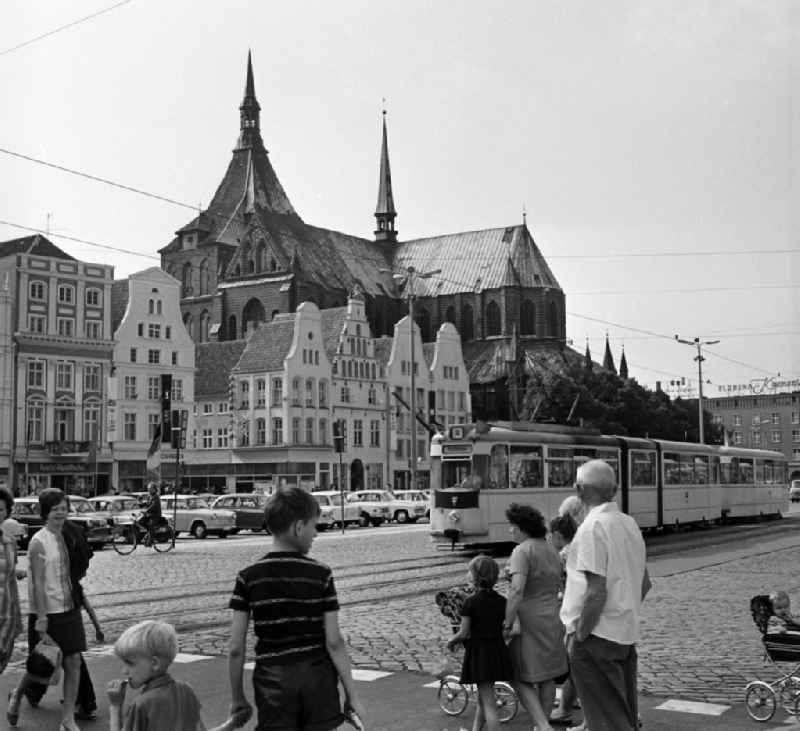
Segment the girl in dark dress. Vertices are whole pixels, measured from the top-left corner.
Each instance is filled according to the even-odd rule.
[[[493,687],[495,681],[507,680],[512,677],[511,661],[503,634],[503,626],[506,600],[493,589],[499,574],[497,563],[487,556],[481,555],[472,559],[468,566],[471,583],[476,587],[476,592],[465,600],[461,610],[461,625],[459,630],[448,642],[448,648],[452,650],[459,642],[464,642],[465,650],[460,681],[465,684],[477,684],[478,698],[472,731],[480,731],[485,721],[488,731],[497,731],[499,727]]]

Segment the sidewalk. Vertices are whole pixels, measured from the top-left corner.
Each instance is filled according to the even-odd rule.
[[[366,711],[369,731],[458,731],[471,728],[474,707],[470,705],[461,716],[449,717],[440,710],[437,699],[437,687],[428,687],[434,679],[421,673],[405,672],[388,673],[358,669],[354,673]],[[677,699],[658,698],[645,696],[639,699],[644,731],[712,731],[717,729],[729,731],[792,729],[800,726],[779,708],[772,721],[762,724],[751,720],[740,703],[732,707],[707,704],[686,704]],[[221,723],[226,717],[229,699],[226,658],[181,654],[173,667],[173,675],[192,684],[203,706],[203,717],[207,726]],[[104,690],[107,680],[120,676],[121,665],[108,648],[87,652],[87,661],[94,680],[100,706],[98,721],[80,723],[86,731],[108,729],[108,708]],[[51,688],[39,709],[32,709],[23,700],[19,728],[40,731],[58,728],[60,688]],[[0,678],[0,704],[4,705],[9,691],[21,677],[22,667],[9,667]],[[513,722],[503,725],[504,731],[531,731],[533,724],[521,708]],[[252,697],[251,674],[248,670],[246,677],[247,697]],[[0,715],[0,728],[7,728],[4,711]],[[253,729],[256,723],[252,722],[245,728]]]

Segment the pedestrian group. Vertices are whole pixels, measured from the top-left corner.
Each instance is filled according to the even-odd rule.
[[[512,503],[505,512],[515,547],[506,566],[511,585],[505,598],[494,589],[501,573],[494,559],[481,555],[469,562],[469,579],[474,588],[461,609],[461,624],[447,646],[465,645],[460,681],[478,686],[474,731],[499,729],[492,683],[510,680],[539,731],[570,723],[576,694],[583,710],[584,725],[573,728],[594,731],[634,731],[638,726],[636,673],[641,604],[650,587],[642,536],[634,520],[620,511],[614,500],[617,481],[612,467],[600,460],[591,460],[577,469],[576,495],[566,500],[548,530],[543,515],[532,506]],[[338,622],[339,605],[332,569],[309,556],[320,508],[311,494],[297,487],[279,489],[266,501],[265,520],[273,539],[270,552],[237,575],[229,604],[232,614],[229,660],[231,703],[227,721],[212,731],[242,728],[254,713],[243,686],[248,626],[255,636],[255,666],[252,679],[257,730],[329,731],[348,721],[356,728],[364,728],[365,714],[352,680],[350,659]],[[77,731],[76,720],[96,718],[94,690],[82,657],[87,645],[81,613],[85,608],[102,642],[102,629],[81,584],[92,554],[81,532],[67,520],[68,498],[61,490],[45,489],[38,498],[45,525],[31,538],[28,549],[28,658],[25,675],[9,695],[6,717],[12,728],[18,725],[23,697],[35,708],[59,666],[63,669],[63,703],[59,731]],[[204,731],[200,703],[191,687],[168,673],[179,647],[174,627],[163,622],[145,620],[125,630],[113,646],[124,667],[124,679],[108,682],[111,731]],[[0,565],[0,673],[5,668],[22,627],[17,583],[26,573],[17,568],[17,539],[24,528],[10,517],[13,495],[0,487],[0,522],[2,526]],[[562,684],[561,701],[555,707],[556,684]]]

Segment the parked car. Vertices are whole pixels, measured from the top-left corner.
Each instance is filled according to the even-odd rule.
[[[104,516],[110,521],[112,532],[122,526],[129,526],[141,516],[142,510],[137,499],[131,495],[104,495],[87,499],[97,513]]]
[[[88,499],[78,496],[68,495],[69,509],[68,519],[82,527],[88,543],[95,549],[102,549],[106,543],[110,542],[112,537],[111,523],[105,514],[97,512]]]
[[[19,542],[20,549],[26,550],[31,537],[45,524],[40,514],[39,503],[38,497],[17,497],[14,501],[11,516],[26,528],[26,534],[22,536]]]
[[[392,503],[392,518],[399,523],[404,523],[408,521],[415,522],[423,517],[430,518],[429,498],[423,490],[397,490],[390,493],[394,499]]]
[[[137,491],[129,493],[132,497],[136,498],[138,502],[140,507],[144,508],[149,502],[150,498],[149,492],[145,491]]]
[[[184,532],[189,533],[199,539],[205,539],[209,533],[224,538],[233,533],[236,528],[236,516],[232,510],[222,509],[210,509],[202,498],[192,495],[178,495],[177,502],[172,494],[161,497],[162,513],[170,523],[177,534]],[[173,510],[176,518],[173,526]]]
[[[346,497],[347,501],[358,506],[360,514],[360,524],[365,527],[370,524],[374,526],[378,526],[391,519],[391,513],[390,509],[391,499],[389,492],[378,490],[361,490],[348,493]]]
[[[235,532],[245,529],[257,531],[267,531],[264,516],[264,508],[266,501],[266,496],[252,493],[236,493],[220,496],[216,496],[210,506],[211,510],[227,509],[233,511],[235,515]],[[202,496],[196,497],[203,500]]]
[[[317,524],[318,529],[325,529],[340,525],[342,520],[341,497],[340,492],[333,491],[315,491],[311,493],[320,506],[320,514]],[[345,499],[344,504],[344,524],[360,524],[362,511],[360,506]]]
[[[789,498],[792,502],[796,502],[800,501],[800,479],[796,479],[791,481],[789,492]]]
[[[214,501],[220,497],[220,494],[210,493],[199,493],[193,496],[202,500],[210,507]]]

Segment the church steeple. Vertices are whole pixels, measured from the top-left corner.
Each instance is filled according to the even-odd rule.
[[[609,341],[608,337],[608,333],[606,333],[605,351],[604,355],[603,364],[603,368],[611,371],[616,374],[617,373],[612,354],[611,353]]]
[[[592,359],[589,344],[589,340],[587,335],[586,342],[586,346],[584,358],[584,366],[587,371],[593,371],[593,366]]]
[[[246,82],[243,101],[240,107],[240,134],[237,148],[252,146],[256,141],[260,142],[260,106],[256,98],[251,56],[252,52],[248,51]]]
[[[378,229],[374,232],[376,241],[397,242],[397,233],[394,228],[394,221],[396,216],[391,183],[391,175],[388,151],[386,120],[386,113],[383,109],[382,142],[378,199],[375,214]]]
[[[623,345],[620,361],[619,372],[619,376],[623,379],[628,379],[628,367],[624,349]]]

